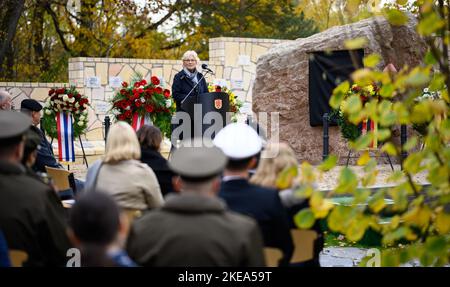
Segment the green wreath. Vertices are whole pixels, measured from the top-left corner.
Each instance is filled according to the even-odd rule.
[[[48,135],[52,138],[57,138],[57,131],[56,114],[62,112],[70,112],[73,120],[73,136],[75,138],[85,133],[88,125],[88,114],[87,107],[90,106],[89,101],[87,97],[78,93],[73,85],[69,88],[50,89],[43,109],[44,113],[43,118],[43,126],[46,133]]]

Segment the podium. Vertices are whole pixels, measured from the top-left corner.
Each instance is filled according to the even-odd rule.
[[[213,126],[223,128],[230,120],[227,115],[229,111],[229,94],[222,92],[210,92],[197,95],[199,96],[193,95],[189,96],[183,103],[179,111],[187,113],[189,115],[191,123],[191,138],[203,136],[208,129]],[[185,139],[189,137],[188,135],[184,135],[179,139]],[[218,130],[210,135],[213,139]],[[205,120],[208,123],[204,123]]]

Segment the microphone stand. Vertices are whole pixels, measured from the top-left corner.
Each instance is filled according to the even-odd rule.
[[[204,77],[210,72],[206,70],[206,72],[207,73],[203,74],[204,72],[200,73],[203,75],[201,77],[191,90],[183,99],[181,102],[181,104],[182,106],[185,101],[195,89],[198,85],[204,78]]]

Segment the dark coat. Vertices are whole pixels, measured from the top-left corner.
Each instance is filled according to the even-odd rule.
[[[226,210],[226,205],[221,199],[192,194],[170,195],[161,209],[149,212],[134,222],[129,237],[127,250],[130,257],[143,266],[213,267],[217,266],[232,267],[256,267],[264,266],[263,246],[259,228],[253,219]]]
[[[44,135],[41,130],[36,127],[32,126],[31,128],[39,134],[41,138],[40,147],[37,154],[36,161],[33,167],[34,172],[35,171],[42,172],[46,172],[45,166],[47,166],[57,168],[61,167],[61,166],[57,161],[54,156],[52,146]]]
[[[142,148],[141,151],[141,161],[149,166],[154,172],[158,180],[161,190],[161,191],[164,196],[169,193],[174,192],[172,182],[172,178],[174,174],[168,166],[167,160],[157,151],[147,148],[146,149]]]
[[[192,89],[196,84],[188,78],[183,70],[175,75],[172,86],[172,95],[176,103],[178,112],[181,108],[181,102]],[[195,90],[193,91],[189,97],[199,95],[203,93],[208,93],[208,87],[205,79],[203,78],[199,83]],[[199,72],[196,77],[200,80],[203,75]]]
[[[30,258],[25,262],[24,266],[64,266],[67,260],[66,253],[71,246],[67,237],[66,232],[65,212],[63,207],[56,194],[46,185],[38,180],[27,175],[23,166],[9,163],[10,162],[0,161],[0,228],[4,234],[9,248],[25,251]]]
[[[282,204],[277,191],[275,190],[261,187],[251,184],[245,179],[234,179],[228,181],[222,182],[221,189],[219,196],[225,200],[229,208],[236,212],[250,216],[257,220],[263,234],[265,246],[278,248],[283,251],[284,256],[279,265],[287,265],[293,253],[294,247],[290,231],[289,223],[286,211]]]

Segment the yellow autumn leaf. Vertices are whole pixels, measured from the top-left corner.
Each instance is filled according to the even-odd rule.
[[[450,214],[445,212],[443,209],[439,211],[436,216],[435,223],[437,231],[441,234],[446,234],[450,232]]]
[[[366,165],[369,161],[370,160],[370,156],[368,151],[364,151],[366,152],[363,152],[361,156],[359,158],[357,162],[357,165],[362,166]]]

